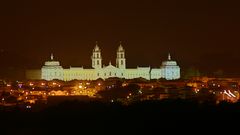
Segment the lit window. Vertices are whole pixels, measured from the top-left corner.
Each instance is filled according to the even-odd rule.
[[[124,57],[122,53],[121,56],[122,59]]]

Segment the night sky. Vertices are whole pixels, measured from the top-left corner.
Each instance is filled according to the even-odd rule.
[[[63,1],[57,0],[34,0],[30,1],[24,0],[1,2],[0,11],[1,18],[0,25],[0,47],[1,73],[11,70],[35,68],[41,68],[44,61],[50,58],[50,53],[53,52],[58,60],[60,60],[64,67],[75,66],[79,66],[90,67],[92,50],[95,45],[95,41],[99,41],[99,45],[102,50],[103,61],[106,66],[110,60],[115,64],[116,50],[119,45],[119,41],[121,41],[126,51],[127,67],[146,66],[159,67],[162,61],[166,59],[169,51],[172,55],[172,58],[177,61],[183,70],[193,66],[197,68],[201,71],[210,73],[219,69],[223,70],[225,74],[232,75],[240,75],[240,57],[239,53],[240,47],[240,7],[239,9],[240,2],[225,0],[149,0],[142,1],[138,0],[120,0],[122,1],[111,0],[107,1],[103,0],[78,0],[74,1],[68,0]]]

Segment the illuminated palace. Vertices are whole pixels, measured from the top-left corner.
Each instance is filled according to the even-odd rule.
[[[179,79],[180,77],[180,67],[178,66],[176,61],[171,60],[171,57],[169,53],[168,58],[166,61],[162,62],[162,65],[158,68],[143,67],[131,68],[126,68],[126,64],[125,51],[121,44],[121,43],[117,50],[116,56],[116,66],[112,65],[110,61],[109,66],[103,66],[102,61],[101,50],[96,42],[96,45],[94,49],[91,57],[92,63],[92,68],[88,69],[84,69],[83,67],[71,67],[67,69],[65,69],[61,66],[59,61],[54,60],[54,57],[52,53],[51,57],[51,61],[46,61],[44,66],[42,67],[41,72],[41,79],[50,80],[57,79],[67,81],[76,79],[81,80],[95,80],[99,78],[106,79],[106,78],[115,77],[129,79],[140,78],[144,78],[148,80],[153,79],[157,79],[164,78],[168,80],[172,80]]]

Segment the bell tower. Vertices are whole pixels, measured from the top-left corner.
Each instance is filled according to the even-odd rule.
[[[94,49],[93,48],[93,53],[91,57],[92,61],[92,67],[96,69],[101,68],[102,68],[102,60],[101,51],[98,45],[98,43],[96,40],[96,45]]]
[[[122,69],[126,69],[126,62],[125,55],[125,51],[122,46],[122,42],[120,40],[120,44],[117,50],[116,66],[116,67]]]

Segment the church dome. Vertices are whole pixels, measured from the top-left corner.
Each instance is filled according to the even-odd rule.
[[[60,62],[59,61],[55,61],[54,58],[53,54],[51,54],[51,60],[50,61],[46,61],[45,64],[45,66],[60,66]]]
[[[171,59],[171,55],[169,53],[168,58],[168,60],[167,61],[163,61],[162,64],[162,66],[177,66],[177,62],[172,60]]]

